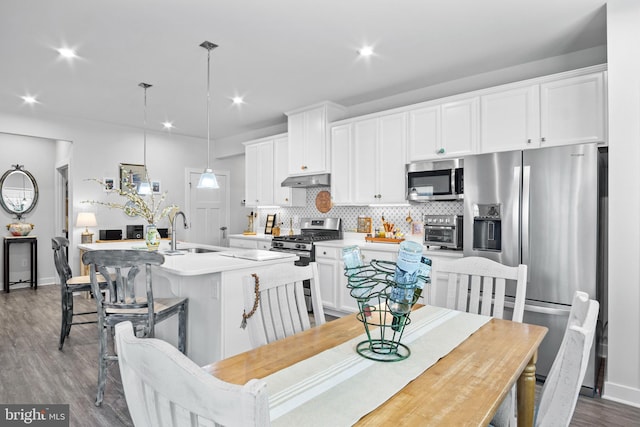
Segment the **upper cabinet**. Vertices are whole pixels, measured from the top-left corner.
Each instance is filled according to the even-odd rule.
[[[287,176],[288,138],[286,134],[272,136],[244,143],[245,147],[245,203],[247,207],[270,206],[274,205],[281,206],[306,206],[306,190],[301,188],[281,187],[281,183]]]
[[[441,103],[431,102],[409,111],[408,162],[463,156],[476,152],[479,110],[479,97],[471,97],[471,98]]]
[[[280,206],[288,207],[297,206],[306,206],[306,189],[302,188],[298,188],[282,187],[281,184],[288,175],[287,171],[288,163],[289,142],[287,134],[273,139],[274,155],[274,204]]]
[[[349,204],[353,202],[353,179],[351,159],[353,158],[352,129],[353,125],[349,123],[347,124],[333,126],[331,129],[331,139],[330,146],[332,171],[331,174],[331,190],[332,202],[335,204]]]
[[[345,111],[344,107],[327,102],[286,113],[288,120],[289,149],[288,156],[288,175],[301,175],[323,173],[330,171],[327,135],[328,122],[341,118]]]
[[[480,152],[486,153],[538,147],[540,139],[539,88],[537,84],[532,86],[520,87],[489,94],[481,97],[481,119]]]
[[[404,192],[404,176],[406,153],[407,113],[398,113],[385,116],[339,124],[331,128],[332,184],[332,200],[335,205],[348,204],[361,205],[406,203]]]
[[[481,96],[481,123],[480,152],[485,153],[550,146],[594,142],[606,142],[606,112],[604,72],[586,74],[552,79],[535,84],[499,90]]]
[[[274,185],[273,140],[267,140],[245,146],[245,206],[273,205],[274,201]]]
[[[541,146],[550,146],[594,142],[605,142],[605,95],[604,72],[572,77],[540,84],[541,138]]]

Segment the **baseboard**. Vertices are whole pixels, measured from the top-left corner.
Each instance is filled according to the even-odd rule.
[[[628,405],[640,408],[640,389],[630,387],[605,381],[602,396],[602,398],[614,401]]]

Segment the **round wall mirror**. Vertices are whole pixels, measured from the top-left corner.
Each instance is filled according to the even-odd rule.
[[[12,165],[15,167],[5,172],[0,179],[0,204],[4,210],[11,214],[15,214],[18,219],[35,208],[38,200],[38,189],[36,181],[31,173],[23,169],[23,165]]]

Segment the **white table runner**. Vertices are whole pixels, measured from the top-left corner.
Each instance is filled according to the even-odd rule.
[[[401,342],[410,348],[411,354],[408,359],[397,362],[378,362],[364,358],[356,353],[356,345],[367,338],[365,334],[266,377],[272,426],[344,426],[351,425],[386,401],[414,379],[461,343],[491,318],[437,307],[426,306],[411,313],[411,322],[406,328]]]

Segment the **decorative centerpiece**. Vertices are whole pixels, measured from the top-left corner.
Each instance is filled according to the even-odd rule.
[[[159,196],[153,194],[143,195],[138,193],[135,185],[131,182],[127,181],[125,185],[125,189],[119,188],[112,190],[120,196],[125,197],[127,201],[123,203],[106,202],[94,200],[82,201],[85,203],[96,204],[106,206],[110,208],[121,209],[126,215],[134,217],[135,216],[142,218],[148,223],[145,235],[145,242],[149,251],[154,251],[158,249],[161,237],[157,229],[157,223],[164,218],[178,211],[178,206],[173,204],[165,207],[161,210],[161,205],[165,201],[167,192],[166,191]],[[89,179],[98,183],[104,187],[105,183],[98,179]]]
[[[27,236],[34,229],[34,225],[30,223],[17,222],[15,223],[9,224],[6,226],[11,235],[16,236]]]

